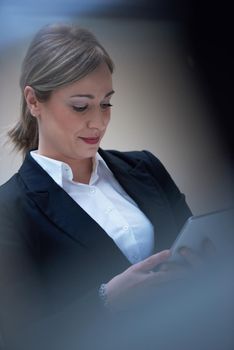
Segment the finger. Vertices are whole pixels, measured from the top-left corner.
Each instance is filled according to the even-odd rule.
[[[203,263],[203,261],[201,257],[196,253],[195,253],[190,249],[186,247],[183,247],[179,249],[179,253],[185,260],[188,263],[193,267],[195,268],[200,267]]]
[[[177,270],[171,271],[160,271],[153,273],[151,273],[149,278],[148,278],[146,282],[148,287],[155,286],[153,287],[162,285],[166,283],[177,281],[184,279],[187,277],[188,277],[188,269],[182,268],[178,268]]]
[[[185,263],[180,263],[168,261],[167,263],[167,261],[159,265],[158,266],[154,271],[156,272],[159,271],[175,271],[182,268],[182,269],[187,268],[187,264]]]
[[[151,270],[155,267],[168,259],[170,255],[170,250],[164,250],[149,257],[141,262],[138,263],[134,265],[134,269],[144,272],[148,271],[147,272]]]

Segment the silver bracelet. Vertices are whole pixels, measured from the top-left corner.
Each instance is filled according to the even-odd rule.
[[[107,307],[108,303],[107,301],[107,297],[106,284],[101,284],[101,285],[98,292],[99,297],[101,300],[104,306]]]

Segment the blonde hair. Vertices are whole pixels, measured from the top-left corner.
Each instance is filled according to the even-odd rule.
[[[15,148],[23,152],[24,156],[29,150],[38,148],[38,132],[37,119],[31,115],[24,97],[24,90],[27,85],[32,87],[38,100],[43,103],[50,98],[51,92],[62,86],[72,83],[79,80],[91,72],[104,61],[112,74],[114,65],[112,60],[104,48],[90,31],[73,24],[56,24],[50,25],[44,27],[36,34],[29,47],[23,62],[20,81],[20,85],[22,96],[20,119],[14,127],[8,131],[8,135],[14,144]]]

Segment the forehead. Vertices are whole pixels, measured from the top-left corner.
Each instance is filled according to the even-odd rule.
[[[95,97],[102,97],[112,90],[112,75],[108,67],[104,62],[93,71],[81,79],[77,81],[66,86],[60,88],[56,90],[53,94],[59,96],[69,97],[74,96],[80,94],[85,95],[92,95]]]

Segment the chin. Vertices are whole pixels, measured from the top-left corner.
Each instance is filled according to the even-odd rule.
[[[84,158],[88,158],[93,157],[95,156],[98,150],[98,147],[93,147],[93,148],[89,150],[86,152],[84,152]]]
[[[88,151],[88,152],[92,153],[96,153],[97,152],[99,148],[99,144],[97,145],[90,146],[90,147]]]

